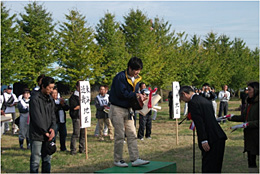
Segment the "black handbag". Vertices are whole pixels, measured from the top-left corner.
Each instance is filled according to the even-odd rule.
[[[42,150],[43,156],[47,155],[51,155],[55,153],[57,148],[56,149],[56,145],[55,142],[51,141],[44,141],[43,144],[43,149],[42,147],[43,152]]]
[[[19,127],[20,120],[20,116],[15,119],[15,124]]]

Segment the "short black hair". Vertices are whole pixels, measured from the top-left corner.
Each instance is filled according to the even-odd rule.
[[[76,87],[80,87],[80,81],[82,80],[78,80],[76,83]]]
[[[106,89],[106,86],[105,85],[100,85],[99,88],[100,90],[102,86],[103,87]]]
[[[210,86],[209,83],[204,83],[203,86]]]
[[[141,88],[143,84],[144,84],[146,83],[142,82],[139,84],[139,88]]]
[[[58,89],[56,85],[55,85],[53,89],[53,90],[57,90],[58,92]]]
[[[194,89],[190,86],[182,86],[179,91],[179,95],[182,96],[183,94],[184,93],[190,94],[188,93],[193,92],[194,92]]]
[[[248,86],[252,87],[254,90],[254,97],[257,96],[259,96],[259,82],[251,82],[247,84],[249,85]]]
[[[39,75],[37,79],[37,83],[39,83],[39,81],[45,77],[45,76],[46,75],[42,74],[40,75]]]
[[[227,87],[229,86],[225,84],[225,85],[222,86],[223,91],[224,89],[224,87],[227,86]]]
[[[23,93],[23,94],[26,93],[30,93],[30,89],[28,88],[24,88]]]
[[[55,81],[52,77],[46,76],[42,79],[41,89],[43,86],[45,88],[51,84],[55,84]]]
[[[141,59],[136,57],[132,57],[129,61],[128,63],[128,67],[129,67],[133,70],[138,70],[143,69],[143,64]]]

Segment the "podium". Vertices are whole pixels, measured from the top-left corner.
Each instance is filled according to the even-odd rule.
[[[150,161],[150,163],[149,164],[136,167],[132,167],[131,163],[128,163],[129,166],[127,167],[119,167],[115,166],[111,168],[104,169],[104,170],[97,171],[94,173],[175,173],[177,172],[176,167],[177,169],[176,163],[172,162],[166,162],[154,161]]]

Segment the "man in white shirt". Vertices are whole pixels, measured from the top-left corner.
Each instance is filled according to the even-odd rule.
[[[16,133],[18,128],[17,127],[14,122],[16,117],[16,114],[15,107],[18,102],[18,100],[15,94],[12,93],[12,88],[13,90],[12,86],[9,85],[7,88],[6,92],[3,94],[6,105],[5,113],[7,117],[9,114],[12,118],[12,133],[14,134]],[[9,123],[7,123],[9,122],[5,123],[5,132],[9,130]]]
[[[228,102],[230,99],[230,93],[231,92],[227,91],[228,87],[229,86],[225,85],[223,86],[223,90],[219,92],[218,99],[219,97],[220,102],[219,113],[218,117],[221,117],[222,116],[222,112],[224,109],[224,115],[227,115],[228,109]]]

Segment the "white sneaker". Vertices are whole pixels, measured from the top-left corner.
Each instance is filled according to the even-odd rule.
[[[144,141],[144,139],[142,138],[139,140]]]
[[[151,137],[147,137],[147,139],[153,139]]]
[[[142,165],[149,164],[150,162],[151,161],[146,161],[139,158],[133,162],[132,163],[133,168],[134,167]]]
[[[120,167],[128,167],[128,164],[124,162],[126,161],[122,160],[118,162],[115,162],[114,160],[114,165]]]

